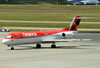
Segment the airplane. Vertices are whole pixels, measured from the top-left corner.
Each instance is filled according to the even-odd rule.
[[[11,33],[6,36],[7,37],[3,39],[2,42],[3,43],[11,47],[11,50],[14,50],[14,46],[18,45],[29,44],[36,44],[36,48],[41,48],[41,44],[44,43],[52,43],[51,48],[56,48],[56,42],[69,42],[76,41],[80,41],[80,39],[67,39],[70,37],[74,37],[78,32],[78,30],[77,30],[81,20],[81,16],[75,16],[73,19],[73,20],[70,25],[71,26],[69,26],[66,28],[60,30],[56,30],[42,31],[38,31],[24,32],[17,32]]]

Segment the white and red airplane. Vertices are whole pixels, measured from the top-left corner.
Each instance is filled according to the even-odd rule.
[[[11,50],[14,50],[14,46],[16,45],[27,44],[36,44],[36,48],[41,48],[41,43],[52,43],[51,48],[56,48],[56,47],[55,43],[58,42],[67,42],[72,41],[76,41],[79,39],[68,39],[68,37],[73,37],[78,33],[77,29],[79,25],[81,18],[80,16],[75,16],[72,22],[69,27],[65,28],[61,30],[57,30],[47,31],[39,31],[25,32],[19,32],[11,33],[6,36],[7,37],[3,39],[2,42],[7,45],[11,47]]]

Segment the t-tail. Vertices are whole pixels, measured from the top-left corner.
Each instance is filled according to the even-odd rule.
[[[79,25],[81,20],[81,16],[75,16],[73,19],[73,20],[70,25],[70,26],[64,29],[64,30],[68,30],[77,31]]]

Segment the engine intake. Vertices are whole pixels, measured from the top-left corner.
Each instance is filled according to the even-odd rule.
[[[62,36],[65,37],[74,37],[74,34],[70,33],[66,34],[67,33],[62,33]]]
[[[64,33],[62,33],[62,36],[65,37],[67,35]]]

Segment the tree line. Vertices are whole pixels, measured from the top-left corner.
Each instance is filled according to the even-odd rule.
[[[67,4],[67,0],[0,0],[0,4],[50,4],[59,5],[63,5]]]

